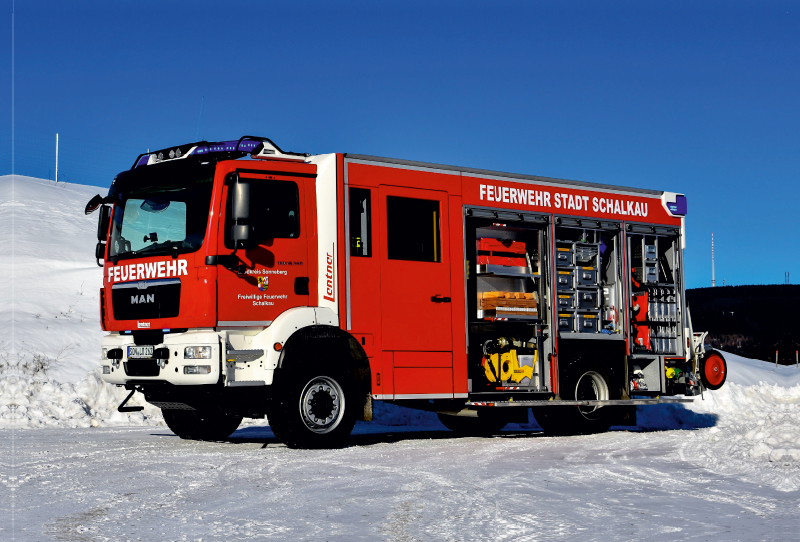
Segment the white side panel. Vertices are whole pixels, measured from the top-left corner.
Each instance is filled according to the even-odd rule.
[[[337,224],[336,155],[332,154],[313,156],[307,161],[317,165],[316,195],[317,201],[317,233],[319,241],[318,250],[318,306],[331,309],[336,316],[338,326],[338,279],[337,272],[339,268],[337,252]]]

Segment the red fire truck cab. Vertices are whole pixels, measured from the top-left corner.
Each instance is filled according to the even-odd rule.
[[[93,197],[85,212],[100,209],[96,257],[103,262],[101,309],[104,381],[143,393],[148,402],[161,408],[168,426],[183,438],[212,439],[230,436],[244,417],[267,418],[276,436],[292,447],[341,446],[358,420],[371,421],[373,399],[437,412],[447,428],[469,434],[491,434],[510,422],[527,420],[529,408],[545,431],[554,435],[593,432],[635,422],[636,405],[689,401],[704,388],[716,389],[725,382],[725,360],[692,332],[684,295],[683,264],[685,197],[680,194],[349,154],[309,155],[285,152],[268,139],[247,136],[235,141],[181,145],[139,156],[131,169],[116,176],[106,197]]]

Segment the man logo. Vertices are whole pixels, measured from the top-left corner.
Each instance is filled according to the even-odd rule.
[[[131,296],[131,304],[141,304],[154,303],[154,294],[148,294],[146,295],[135,295]]]

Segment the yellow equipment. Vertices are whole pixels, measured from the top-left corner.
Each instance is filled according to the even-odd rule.
[[[516,350],[511,350],[501,354],[496,353],[484,358],[483,363],[487,379],[491,382],[495,382],[500,381],[520,383],[524,378],[532,379],[534,374],[534,367],[526,365],[520,366],[517,356]],[[534,353],[534,366],[537,360],[538,354]]]

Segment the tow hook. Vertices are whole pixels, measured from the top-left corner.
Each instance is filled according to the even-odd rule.
[[[133,389],[124,400],[118,407],[117,410],[120,412],[136,412],[141,411],[145,408],[142,406],[135,406],[125,407],[126,404],[131,398],[136,391],[137,390]]]

